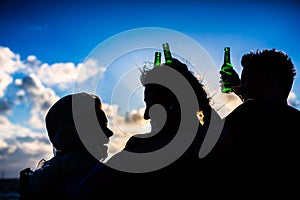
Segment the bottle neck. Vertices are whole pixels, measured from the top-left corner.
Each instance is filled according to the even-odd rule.
[[[230,50],[227,46],[224,50],[224,63],[230,63],[231,62],[230,59]]]
[[[165,62],[168,64],[172,63],[172,57],[169,47],[168,43],[164,43],[163,45],[163,49],[165,58]]]
[[[161,62],[161,53],[159,52],[155,52],[154,66],[156,66],[154,67],[160,66]]]

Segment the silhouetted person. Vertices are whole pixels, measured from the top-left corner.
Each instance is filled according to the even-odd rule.
[[[299,127],[300,117],[300,111],[287,104],[287,99],[292,87],[296,72],[290,57],[283,52],[274,49],[251,52],[243,56],[241,60],[242,69],[240,84],[237,91],[244,101],[242,104],[226,117],[224,132],[230,133],[233,139],[234,149],[232,160],[228,160],[229,165],[228,170],[224,174],[224,184],[231,189],[238,190],[247,194],[256,194],[254,195],[266,194],[270,196],[276,196],[279,192],[286,195],[295,194],[299,187],[298,180],[299,182],[300,140],[300,131]]]
[[[56,102],[49,110],[45,118],[48,135],[51,142],[56,151],[54,157],[47,161],[43,160],[39,163],[39,168],[33,171],[28,167],[20,172],[20,200],[62,199],[75,199],[80,189],[80,184],[90,172],[94,168],[103,165],[98,161],[107,156],[107,148],[104,144],[108,143],[108,138],[112,135],[112,131],[107,128],[107,119],[105,114],[102,109],[102,104],[100,98],[95,95],[83,92],[65,96]],[[90,144],[93,140],[93,147],[98,154],[92,155],[87,149],[83,142],[83,139]],[[98,126],[100,125],[102,131],[99,131]],[[84,197],[80,199],[86,199]]]
[[[122,151],[108,160],[107,165],[119,168],[107,172],[109,168],[104,169],[97,174],[99,182],[102,176],[111,173],[114,178],[110,188],[116,187],[115,190],[121,193],[128,191],[131,197],[138,196],[142,194],[148,197],[170,194],[188,194],[192,192],[196,193],[200,189],[208,188],[214,172],[198,156],[201,145],[208,129],[211,118],[212,110],[209,104],[209,100],[203,86],[195,76],[188,69],[186,65],[173,58],[173,62],[167,65],[163,64],[148,71],[143,71],[141,77],[141,81],[145,88],[144,93],[144,99],[146,106],[144,117],[146,120],[151,119],[151,132],[146,134],[139,134],[131,137]],[[143,156],[148,157],[148,153],[152,153],[158,151],[154,156],[147,160],[143,160]],[[137,153],[139,159],[132,158],[127,153]],[[159,163],[166,164],[160,167]],[[131,169],[127,171],[122,169]]]

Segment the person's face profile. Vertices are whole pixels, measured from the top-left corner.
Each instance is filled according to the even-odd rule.
[[[150,121],[152,132],[158,132],[164,128],[169,129],[169,128],[174,126],[174,123],[177,123],[178,119],[180,120],[180,116],[177,115],[180,114],[176,105],[174,97],[164,88],[162,88],[155,86],[153,86],[149,85],[151,86],[146,86],[144,92],[144,101],[146,105],[145,111],[144,114],[144,119],[146,120],[150,120]]]

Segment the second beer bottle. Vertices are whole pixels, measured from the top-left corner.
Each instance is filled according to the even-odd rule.
[[[169,44],[167,43],[163,43],[163,48],[165,59],[166,64],[171,64],[172,62],[172,56],[170,51]]]

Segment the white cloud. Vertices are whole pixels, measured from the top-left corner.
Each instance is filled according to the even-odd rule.
[[[144,117],[145,107],[143,107],[141,108],[136,110],[132,110],[129,115],[130,122],[131,121],[135,123],[135,124],[139,126],[144,127],[147,122],[148,124],[148,122],[144,120]]]
[[[1,47],[0,45],[0,69],[9,74],[14,72],[21,68],[23,68],[25,67],[21,60],[20,61],[20,57],[18,54],[14,54],[10,49],[6,47]]]
[[[16,79],[15,81],[15,85],[18,86],[22,85],[22,79]]]
[[[0,127],[3,127],[1,128],[11,126],[11,124],[8,119],[3,116],[0,115]]]
[[[8,151],[10,155],[11,151],[12,150],[6,150],[9,149],[9,146],[6,141],[4,141],[1,137],[0,139],[0,159],[3,159],[4,157],[4,152],[7,151]]]
[[[0,115],[0,171],[5,173],[5,177],[8,178],[8,177],[15,178],[18,176],[20,170],[29,167],[34,169],[38,161],[43,158],[48,159],[52,157],[52,146],[49,141],[47,135],[45,131],[41,132],[34,132],[30,129],[26,127],[16,124],[11,123],[6,117]]]
[[[8,85],[12,83],[13,80],[12,77],[3,71],[1,67],[0,70],[0,98],[4,96],[5,92],[6,89]]]
[[[18,94],[22,93],[26,96],[32,107],[30,113],[31,111],[31,115],[29,121],[28,121],[30,125],[34,128],[36,128],[40,129],[44,127],[44,117],[49,108],[56,102],[59,98],[53,90],[44,86],[43,85],[40,81],[37,76],[33,74],[29,74],[29,75],[23,78],[20,82],[18,86],[20,89],[18,92]]]
[[[36,139],[30,142],[24,142],[20,144],[20,146],[23,150],[24,153],[30,157],[32,156],[41,155],[41,154],[45,156],[43,157],[49,158],[53,156],[51,149],[52,149],[52,146],[48,144],[45,145],[45,141]]]
[[[46,86],[37,75],[41,66],[41,62],[33,55],[27,57],[27,60],[21,61],[19,55],[15,54],[8,48],[0,47],[0,133],[0,171],[5,172],[5,176],[10,177],[16,177],[21,169],[28,167],[34,168],[39,160],[43,158],[48,159],[52,156],[52,146],[48,139],[45,128],[44,116],[51,105],[59,99],[54,90]],[[18,117],[28,114],[28,118],[21,117],[22,121],[18,121]],[[19,78],[14,78],[17,72]],[[14,120],[13,124],[9,118]],[[27,109],[22,113],[18,112]],[[51,73],[55,78],[55,73]],[[14,109],[20,109],[17,111]]]
[[[90,58],[85,61],[85,62],[78,65],[80,71],[78,75],[77,80],[79,82],[83,82],[91,78],[96,76],[97,77],[102,73],[105,71],[105,67],[102,67],[98,62],[98,61],[92,58]]]
[[[292,93],[291,91],[288,97],[288,104],[294,107],[296,107],[300,106],[300,101],[297,97],[295,92],[292,91]]]
[[[57,63],[50,65],[46,64],[42,64],[38,70],[37,74],[42,83],[48,86],[56,86],[60,89],[65,89],[74,87],[75,83],[82,83],[88,80],[92,80],[97,79],[102,72],[104,72],[105,68],[100,66],[96,60],[90,58],[83,63],[79,63],[76,67],[74,63],[69,62],[67,63]]]
[[[36,56],[32,55],[30,55],[27,57],[27,61],[30,62],[35,62],[37,60]]]
[[[23,63],[20,60],[20,59],[19,55],[15,54],[8,48],[4,47],[0,47],[0,98],[4,96],[7,86],[12,83],[13,79],[10,74],[24,67]]]
[[[78,64],[76,67],[75,64],[70,62],[66,63],[57,63],[50,65],[41,62],[33,55],[28,56],[26,60],[21,61],[20,56],[14,53],[8,48],[4,47],[0,47],[0,171],[5,173],[5,177],[17,177],[20,170],[29,167],[34,169],[38,161],[43,158],[48,159],[52,157],[52,146],[50,143],[46,132],[44,118],[47,111],[60,97],[55,92],[65,93],[72,90],[73,85],[78,77],[79,70],[80,66],[85,68],[84,74],[86,79],[81,79],[82,81],[89,80],[91,76],[99,75],[104,69],[98,66],[96,62],[92,60],[88,60],[85,64]],[[18,121],[19,117],[26,114],[26,117],[21,117],[22,121]],[[20,109],[25,111],[20,115]],[[18,79],[14,76],[18,73]],[[13,124],[9,119],[13,119]],[[18,112],[14,111],[19,108]]]
[[[118,109],[118,105],[111,105],[104,103],[102,107],[102,108],[106,114],[107,118],[108,116],[109,122],[108,126],[114,133],[114,135],[110,138],[110,142],[108,146],[108,152],[109,154],[108,159],[113,155],[123,149],[128,139],[132,136],[139,133],[140,134],[146,133],[150,132],[150,124],[148,120],[144,120],[143,116],[145,108],[142,108],[130,111],[127,115],[123,116],[119,114]]]
[[[57,86],[61,89],[66,89],[72,87],[73,87],[75,81],[77,77],[79,70],[79,68],[74,65],[74,63],[69,62],[67,63],[57,63],[50,65],[46,64],[42,64],[37,74],[42,83],[43,83],[49,86]]]

